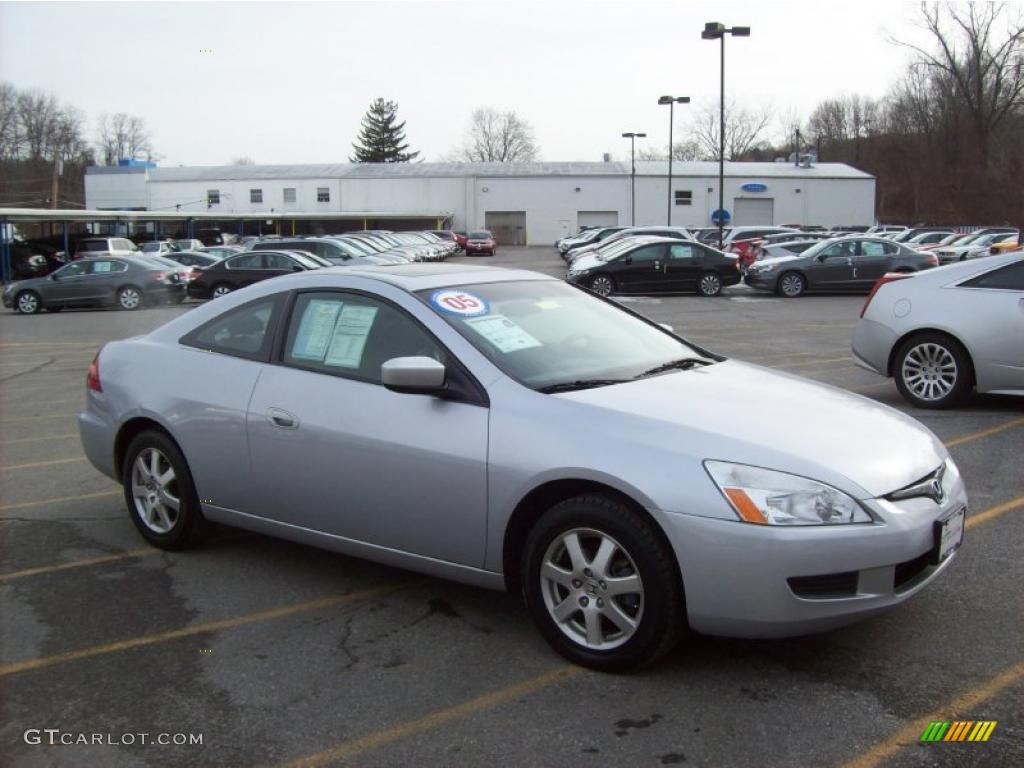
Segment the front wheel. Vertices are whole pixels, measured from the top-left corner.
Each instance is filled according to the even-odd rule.
[[[778,290],[785,298],[795,298],[801,296],[806,289],[806,279],[799,272],[786,272],[779,279]]]
[[[722,283],[720,278],[715,272],[705,272],[699,279],[697,288],[700,295],[710,297],[720,294],[722,289]]]
[[[199,542],[207,528],[190,472],[184,457],[174,442],[163,433],[156,431],[146,431],[134,438],[126,452],[121,475],[125,499],[133,522],[144,538],[155,546],[168,550],[188,548]]]
[[[939,409],[950,407],[963,398],[971,387],[971,365],[969,355],[960,343],[949,337],[935,332],[912,337],[902,344],[896,356],[894,375],[898,389],[903,397],[917,407]]]
[[[38,294],[33,291],[22,291],[15,299],[15,306],[18,313],[25,314],[36,314],[42,309],[42,303]]]
[[[212,291],[212,298],[216,299],[217,298],[224,296],[232,292],[232,287],[229,285],[221,283],[214,287]]]
[[[590,284],[590,288],[595,294],[606,297],[615,292],[615,283],[612,277],[603,274],[599,274],[592,279]]]
[[[524,597],[539,630],[553,648],[573,662],[604,671],[626,671],[652,662],[673,648],[683,628],[684,614],[682,587],[672,552],[660,539],[649,520],[625,504],[603,495],[583,495],[561,502],[548,511],[531,530],[524,547],[521,568]]]
[[[140,289],[134,286],[125,286],[118,291],[117,296],[117,303],[120,308],[127,311],[132,311],[137,309],[143,304],[143,295]]]

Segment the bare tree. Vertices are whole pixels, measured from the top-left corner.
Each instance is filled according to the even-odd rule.
[[[12,84],[0,81],[0,159],[7,159],[16,157],[20,154],[22,146],[22,138],[18,110],[18,92]]]
[[[531,125],[513,111],[500,112],[490,107],[474,109],[465,145],[454,151],[454,156],[461,160],[472,162],[523,162],[537,159],[539,152],[535,142]]]
[[[771,112],[767,109],[756,110],[740,107],[730,100],[725,106],[725,155],[727,160],[737,160],[758,144],[771,120]],[[717,105],[709,104],[697,112],[690,125],[690,129],[699,148],[699,153],[702,159],[711,160],[719,160],[720,136],[720,114]]]
[[[672,156],[674,161],[689,162],[703,159],[701,155],[701,146],[699,142],[694,140],[674,142]],[[667,146],[663,148],[654,148],[646,147],[637,151],[637,160],[664,161],[668,159]]]
[[[141,156],[148,160],[154,159],[155,154],[151,137],[143,119],[123,113],[117,113],[113,115],[101,114],[98,123],[100,157],[103,165],[116,165],[119,159]]]
[[[934,78],[934,84],[948,99],[961,101],[973,129],[980,165],[989,169],[991,139],[994,132],[1011,113],[1024,107],[1024,17],[1018,12],[1014,18],[1006,21],[1005,31],[998,27],[1006,9],[1006,3],[969,2],[966,7],[953,4],[921,3],[922,26],[933,36],[934,47],[930,51],[910,43],[895,41],[917,53],[920,62]]]

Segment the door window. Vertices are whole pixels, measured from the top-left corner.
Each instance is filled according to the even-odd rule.
[[[90,262],[90,274],[104,274],[122,272],[127,270],[127,265],[123,263],[107,260],[96,260]]]
[[[66,278],[80,276],[87,273],[89,266],[89,261],[79,261],[67,265],[56,272],[61,278]]]
[[[691,262],[701,255],[699,251],[695,246],[688,244],[670,245],[669,253],[671,261],[684,261]]]
[[[641,263],[653,262],[661,259],[664,250],[662,245],[641,247],[625,255],[630,258],[634,264]]]
[[[262,269],[262,262],[263,254],[258,252],[253,252],[230,259],[226,264],[227,269]]]
[[[389,304],[364,295],[342,292],[300,293],[292,311],[284,351],[283,362],[290,365],[381,384],[381,364],[395,357],[423,356],[431,357],[443,363],[446,359],[443,350],[430,334],[404,312]]]
[[[264,265],[264,269],[275,270],[282,270],[286,271],[290,270],[298,264],[284,254],[272,252],[263,253]]]
[[[269,358],[269,349],[273,338],[272,328],[284,294],[265,297],[221,314],[184,337],[180,341],[183,345],[243,358],[265,360]]]
[[[882,257],[886,255],[886,252],[883,244],[875,241],[860,241],[860,255],[864,257]]]
[[[853,243],[848,241],[847,242],[837,243],[827,248],[823,253],[825,257],[830,259],[835,258],[850,258],[853,254]]]
[[[992,271],[985,274],[971,279],[962,284],[965,287],[1024,291],[1024,261],[1019,261]]]

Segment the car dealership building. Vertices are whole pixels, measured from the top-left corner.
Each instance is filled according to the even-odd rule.
[[[209,220],[211,214],[268,214],[266,225],[281,234],[318,234],[363,229],[490,229],[504,245],[547,244],[586,225],[629,225],[633,222],[631,165],[627,162],[539,162],[531,163],[422,163],[382,164],[246,165],[207,167],[89,167],[85,180],[87,209],[195,213]],[[725,163],[724,199],[729,223],[740,225],[758,224],[848,226],[874,223],[875,179],[871,175],[840,163]],[[670,196],[667,161],[640,161],[635,166],[635,224],[664,225],[671,212],[671,224],[694,227],[710,226],[719,201],[717,162],[673,162]]]

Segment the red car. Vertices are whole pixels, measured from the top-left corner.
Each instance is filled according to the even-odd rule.
[[[494,256],[496,252],[496,242],[489,231],[471,231],[467,237],[465,248],[466,255],[478,255],[485,254],[490,256]]]
[[[763,238],[749,238],[751,239],[734,240],[731,245],[726,247],[726,252],[732,253],[738,256],[737,264],[741,271],[746,269],[756,260],[757,252],[763,241]]]
[[[467,241],[467,236],[465,232],[452,231],[453,236],[458,246],[464,250],[465,250]]]

